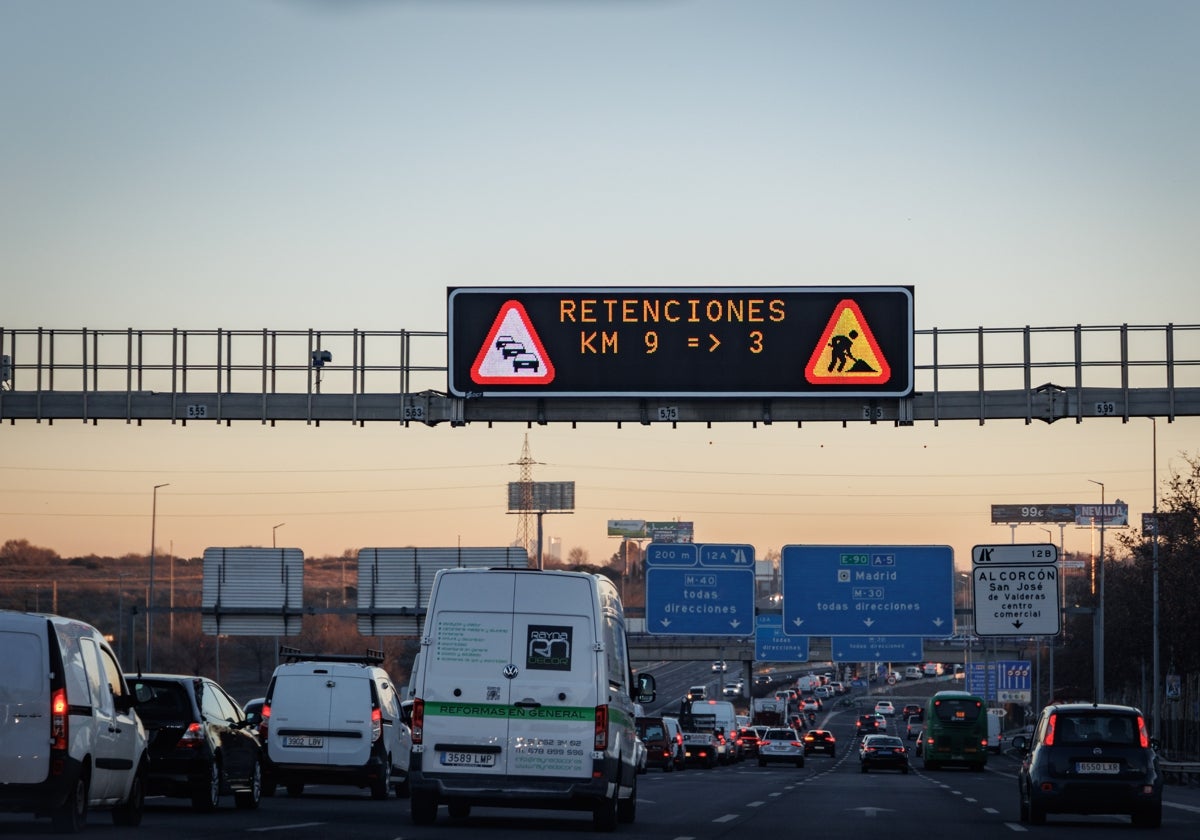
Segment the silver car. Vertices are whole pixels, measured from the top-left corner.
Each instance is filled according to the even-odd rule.
[[[758,755],[758,762],[760,767],[766,766],[770,762],[783,762],[792,763],[799,768],[804,768],[805,759],[803,741],[800,735],[794,729],[773,727],[768,729],[759,742]]]

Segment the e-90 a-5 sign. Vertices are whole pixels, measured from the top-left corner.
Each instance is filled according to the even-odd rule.
[[[491,395],[534,396],[904,397],[913,389],[913,293],[910,287],[802,287],[606,288],[566,287],[562,288],[455,288],[448,291],[448,386],[451,394],[462,397]]]

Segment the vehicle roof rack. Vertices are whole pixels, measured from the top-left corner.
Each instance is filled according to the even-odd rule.
[[[279,656],[287,662],[292,663],[303,661],[356,663],[370,665],[380,665],[385,661],[384,651],[368,648],[364,654],[347,654],[313,653],[304,652],[296,648],[280,645]]]

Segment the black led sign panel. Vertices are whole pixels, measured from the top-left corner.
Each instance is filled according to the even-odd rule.
[[[448,291],[449,391],[457,397],[479,396],[904,397],[913,391],[913,289],[894,287],[671,287],[453,288]]]

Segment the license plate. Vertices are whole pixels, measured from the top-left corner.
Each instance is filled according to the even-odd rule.
[[[441,764],[446,766],[491,767],[495,765],[495,753],[457,752],[441,752],[440,757]]]
[[[284,736],[282,742],[284,747],[295,747],[318,748],[323,747],[323,737],[317,736]]]
[[[1115,762],[1077,762],[1076,767],[1076,772],[1083,774],[1115,774],[1119,773],[1119,764]]]

